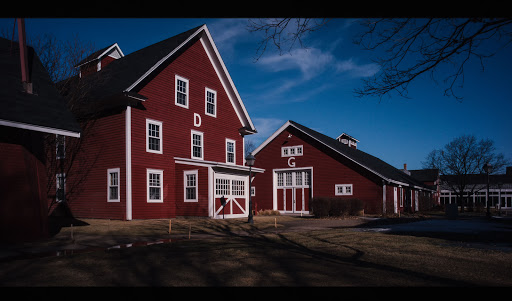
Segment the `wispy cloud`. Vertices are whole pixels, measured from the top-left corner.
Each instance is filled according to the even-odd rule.
[[[380,68],[377,64],[373,63],[364,64],[358,65],[351,57],[350,59],[337,62],[335,66],[336,72],[341,73],[345,73],[354,78],[367,77],[372,76],[380,70]]]
[[[257,134],[251,135],[246,138],[252,140],[257,148],[265,139],[266,139],[270,136],[281,126],[287,121],[285,120],[274,118],[254,118],[253,120],[255,127],[258,132]]]
[[[224,55],[228,54],[233,55],[235,51],[235,47],[237,43],[239,43],[250,36],[246,28],[247,24],[247,19],[233,19],[229,18],[227,19],[220,19],[208,25],[208,27],[211,33],[215,43],[219,50]]]
[[[259,62],[264,67],[274,72],[297,69],[301,71],[302,75],[305,80],[315,77],[325,71],[328,66],[334,61],[334,56],[328,52],[324,52],[319,49],[314,48],[304,49],[294,49],[288,54],[281,55],[277,54],[272,55],[261,58]]]

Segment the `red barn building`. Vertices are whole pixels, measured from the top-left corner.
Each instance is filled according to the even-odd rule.
[[[119,46],[114,44],[97,52],[78,65],[82,68],[80,75],[68,82],[70,89],[78,85],[91,87],[88,93],[90,106],[81,112],[81,119],[91,124],[87,133],[83,134],[82,151],[75,170],[71,170],[65,177],[65,190],[80,182],[80,193],[73,194],[67,201],[74,216],[83,218],[138,219],[167,218],[178,216],[198,216],[214,218],[244,217],[248,215],[249,168],[245,166],[244,151],[244,137],[257,132],[205,24],[127,55],[123,54]],[[87,176],[80,179],[73,178],[78,170],[87,170]],[[262,169],[253,168],[253,172],[262,172]]]
[[[18,18],[19,43],[0,37],[0,202],[0,243],[29,241],[48,237],[47,177],[46,168],[46,137],[58,135],[78,139],[81,129],[66,105],[33,48],[25,44],[24,20]]]
[[[273,209],[285,213],[309,213],[309,203],[312,197],[324,197],[357,198],[363,202],[365,212],[373,214],[394,213],[401,211],[417,211],[422,198],[432,191],[415,179],[381,160],[358,149],[357,144],[358,140],[344,133],[336,139],[331,138],[293,121],[288,121],[257,148],[252,152],[256,159],[254,166],[266,170],[263,174],[257,174],[253,181],[253,198],[257,210]]]

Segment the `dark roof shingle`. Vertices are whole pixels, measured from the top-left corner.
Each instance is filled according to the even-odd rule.
[[[21,77],[20,51],[18,43],[0,37],[0,120],[20,124],[25,124],[39,128],[47,133],[49,129],[69,132],[75,134],[80,133],[80,127],[75,118],[67,108],[65,102],[59,93],[43,65],[32,47],[27,47],[27,55],[29,66],[29,71],[33,88],[33,94],[24,93]]]
[[[336,140],[293,121],[289,120],[291,124],[303,132],[343,155],[375,173],[385,178],[410,185],[427,188],[425,185],[417,180],[378,158],[362,151],[361,150],[352,148]]]

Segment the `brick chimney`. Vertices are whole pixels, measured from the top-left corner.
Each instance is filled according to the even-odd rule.
[[[21,72],[23,87],[26,93],[33,94],[32,87],[32,82],[30,77],[28,60],[27,53],[26,39],[24,19],[17,18],[19,42],[20,54]]]
[[[407,170],[407,165],[408,164],[404,163],[404,168],[402,170],[403,172],[409,175],[411,175],[410,171]]]

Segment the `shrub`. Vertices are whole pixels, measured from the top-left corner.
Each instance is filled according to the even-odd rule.
[[[258,211],[258,215],[270,215],[268,216],[276,215],[280,215],[280,212],[276,210],[272,210],[268,209],[266,210],[260,210]]]
[[[328,217],[351,216],[360,214],[364,207],[362,201],[358,199],[343,199],[339,198],[319,197],[314,197],[310,202],[310,208],[312,212],[315,216],[320,218],[324,217]]]

